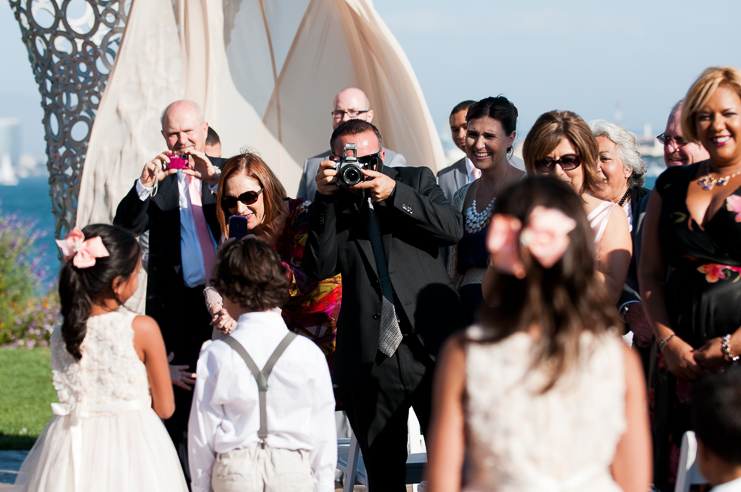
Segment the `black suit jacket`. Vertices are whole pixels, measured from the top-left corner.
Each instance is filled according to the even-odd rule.
[[[621,296],[618,304],[618,308],[627,302],[640,301],[637,270],[638,257],[637,252],[641,250],[635,246],[640,242],[640,231],[639,224],[641,219],[640,215],[642,210],[645,214],[645,210],[640,207],[641,201],[651,192],[648,189],[638,186],[631,189],[631,201],[632,227],[631,236],[633,248],[633,253],[628,272]]]
[[[409,325],[433,360],[446,337],[465,325],[459,296],[448,275],[439,248],[457,243],[463,235],[462,216],[448,203],[429,168],[423,167],[391,168],[386,166],[383,172],[397,182],[393,196],[374,206],[378,214],[391,283],[394,289],[398,314]],[[367,231],[365,211],[361,209],[362,198],[341,188],[334,196],[318,195],[309,208],[310,222],[303,266],[306,273],[316,279],[324,279],[342,273],[343,293],[341,312],[339,316],[334,378],[338,385],[357,385],[365,382],[378,352],[382,296],[375,260]]]
[[[179,194],[176,175],[171,175],[161,181],[156,195],[141,201],[136,191],[136,183],[119,204],[114,219],[113,224],[128,230],[137,236],[145,231],[150,230],[146,314],[152,316],[160,325],[164,334],[168,332],[167,325],[176,318],[173,311],[180,308],[179,301],[184,284],[183,280],[180,241],[180,227]],[[220,230],[216,216],[216,196],[204,182],[202,189],[203,212],[209,227],[215,238],[220,238]],[[220,168],[226,160],[218,158],[209,158],[213,164]]]

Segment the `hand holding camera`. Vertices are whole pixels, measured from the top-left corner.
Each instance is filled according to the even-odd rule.
[[[166,177],[177,172],[177,168],[167,167],[171,161],[170,156],[173,155],[169,151],[161,153],[152,160],[146,163],[140,179],[143,186],[149,188],[153,187],[156,182],[160,181]]]
[[[396,186],[396,181],[383,173],[367,169],[363,169],[364,180],[353,187],[356,190],[368,190],[370,196],[374,202],[382,202],[391,196]]]
[[[333,195],[338,190],[337,179],[337,172],[334,161],[326,160],[321,162],[315,179],[318,193],[325,195]]]
[[[184,158],[192,157],[193,166],[192,167],[188,165],[189,161],[186,159],[186,165],[182,172],[187,175],[195,176],[211,186],[215,186],[219,180],[221,172],[217,167],[212,164],[207,156],[202,152],[189,148],[184,151]]]
[[[343,152],[343,156],[330,156],[329,160],[321,162],[316,179],[318,192],[325,195],[332,195],[340,185],[353,190],[359,190],[368,189],[374,201],[382,201],[389,197],[395,187],[395,181],[385,175],[381,172],[383,168],[382,151],[373,154],[357,157],[357,147],[355,143],[346,143]]]

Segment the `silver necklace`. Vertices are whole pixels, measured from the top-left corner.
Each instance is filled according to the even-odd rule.
[[[497,196],[508,176],[510,166],[508,166],[505,176],[500,184],[491,200],[484,210],[480,213],[476,211],[477,209],[475,195],[470,207],[466,210],[464,228],[470,235],[478,232],[486,227],[492,215],[494,204]]]
[[[741,173],[741,170],[738,171],[730,175],[715,178],[710,175],[709,161],[705,161],[705,171],[706,175],[696,182],[701,186],[703,191],[708,191],[712,190],[716,186],[723,186],[727,185],[730,180]]]

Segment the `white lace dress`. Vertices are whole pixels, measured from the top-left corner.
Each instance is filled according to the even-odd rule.
[[[94,491],[119,492],[185,492],[187,488],[173,444],[161,421],[152,409],[147,373],[134,348],[133,313],[114,312],[90,318],[87,323],[87,333],[81,346],[82,358],[78,363],[67,351],[61,336],[61,319],[57,324],[51,339],[51,362],[53,382],[60,403],[52,404],[53,416],[40,436],[23,464],[13,490],[17,491],[72,492]]]
[[[607,335],[596,338],[589,333],[582,334],[580,360],[573,370],[563,375],[552,389],[544,394],[538,393],[545,380],[545,370],[530,368],[533,346],[532,338],[524,333],[517,333],[497,343],[482,344],[469,342],[466,349],[466,389],[467,455],[468,467],[464,491],[531,492],[572,492],[591,491],[622,492],[609,473],[617,445],[626,428],[624,367],[621,340],[617,335]],[[473,340],[479,338],[486,332],[475,326],[467,331]]]

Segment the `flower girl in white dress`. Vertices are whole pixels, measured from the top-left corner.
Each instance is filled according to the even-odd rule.
[[[550,177],[530,177],[506,189],[496,201],[488,235],[489,267],[483,284],[484,298],[496,308],[487,311],[481,307],[479,323],[449,340],[439,359],[433,395],[433,411],[428,442],[427,491],[570,492],[643,492],[649,489],[651,462],[645,388],[640,363],[614,330],[618,324],[617,313],[595,271],[593,236],[581,200],[569,186]],[[468,464],[461,483],[464,455]]]
[[[131,234],[112,225],[89,225],[81,231],[75,228],[65,240],[58,242],[65,257],[59,280],[61,314],[51,339],[51,362],[53,381],[60,402],[52,404],[53,416],[30,452],[21,469],[13,490],[74,492],[95,491],[118,492],[161,491],[185,492],[187,488],[175,450],[160,418],[167,418],[174,412],[174,399],[164,344],[157,324],[152,318],[118,310],[136,290],[141,262],[139,245]]]

